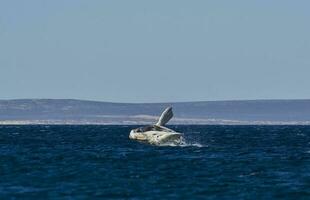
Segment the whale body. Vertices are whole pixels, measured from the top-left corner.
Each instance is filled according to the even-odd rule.
[[[182,134],[175,131],[166,127],[164,127],[169,121],[173,116],[173,114],[172,107],[167,107],[160,117],[157,123],[153,125],[150,125],[131,130],[129,137],[131,139],[137,140],[149,143],[155,145],[159,145],[167,143],[179,144],[182,140]]]

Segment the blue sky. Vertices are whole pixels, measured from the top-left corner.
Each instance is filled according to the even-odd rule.
[[[301,99],[310,98],[310,11],[309,13],[310,1],[304,0],[295,1],[279,0],[210,1],[202,0],[189,1],[175,0],[108,1],[60,0],[51,1],[37,0],[22,1],[14,0],[2,0],[0,4],[0,99],[29,98],[68,98],[123,102],[149,102],[248,99]]]

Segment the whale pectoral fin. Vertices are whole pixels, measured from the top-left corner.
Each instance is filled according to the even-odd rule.
[[[168,107],[168,109],[167,107],[161,115],[157,123],[155,124],[158,126],[165,126],[165,124],[167,124],[173,116],[173,114],[172,107]]]

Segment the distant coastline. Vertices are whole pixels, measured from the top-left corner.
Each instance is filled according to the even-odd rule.
[[[156,121],[158,115],[166,106],[174,106],[175,118],[169,123],[178,125],[183,124],[235,125],[310,125],[310,100],[244,100],[222,101],[210,101],[166,103],[117,103],[93,101],[66,99],[18,99],[14,100],[0,100],[0,125],[57,124],[87,124],[110,125],[133,125],[148,124]]]

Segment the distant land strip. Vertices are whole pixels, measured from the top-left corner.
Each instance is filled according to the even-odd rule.
[[[130,125],[151,124],[155,122],[164,108],[168,106],[173,106],[174,112],[174,117],[169,124],[173,124],[178,125],[182,124],[213,125],[310,125],[310,100],[245,100],[223,101],[210,101],[166,103],[117,103],[94,101],[67,99],[16,99],[14,100],[0,100],[0,125],[8,125],[51,124],[64,124],[81,125],[85,124],[112,125]]]

